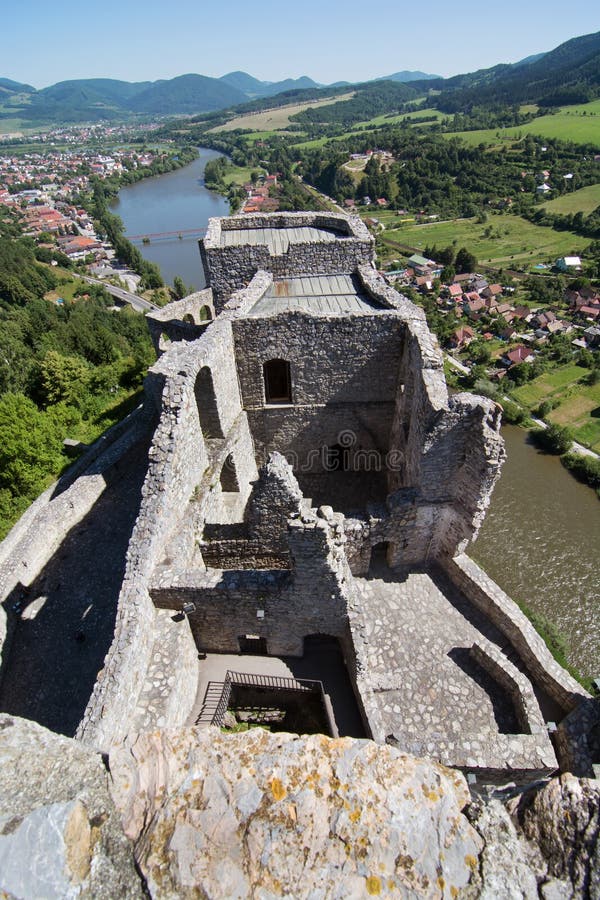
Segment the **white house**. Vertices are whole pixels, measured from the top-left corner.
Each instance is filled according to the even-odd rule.
[[[555,263],[556,267],[561,271],[565,272],[582,269],[580,257],[576,256],[570,256],[557,259]]]

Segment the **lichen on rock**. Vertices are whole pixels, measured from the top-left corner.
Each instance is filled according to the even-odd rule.
[[[216,730],[192,729],[141,734],[112,749],[110,756],[113,798],[122,815],[125,831],[134,842],[137,862],[154,897],[330,897],[399,896],[454,897],[469,883],[482,842],[461,811],[470,797],[463,776],[434,762],[414,758],[368,741],[285,734],[272,735],[260,729],[227,737]]]

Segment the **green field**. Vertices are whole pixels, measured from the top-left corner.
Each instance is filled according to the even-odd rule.
[[[600,384],[590,385],[582,383],[589,371],[577,365],[566,365],[545,373],[524,385],[514,389],[511,393],[515,400],[533,411],[545,400],[557,405],[547,417],[550,422],[571,428],[574,438],[594,450],[600,451]]]
[[[471,146],[481,143],[496,145],[506,142],[513,143],[528,134],[544,137],[572,141],[576,143],[592,143],[600,147],[600,99],[587,104],[563,107],[556,114],[541,116],[523,125],[509,128],[480,130],[464,132],[448,132],[443,135],[447,138],[459,137]]]
[[[251,181],[251,173],[255,171],[264,172],[263,168],[259,166],[251,167],[243,167],[233,166],[228,168],[224,171],[223,178],[223,182],[228,186],[232,184],[241,185]]]
[[[261,131],[280,131],[286,129],[290,124],[290,116],[310,108],[317,108],[350,99],[354,96],[354,91],[339,96],[322,100],[306,101],[302,103],[273,108],[235,117],[224,124],[210,129],[208,133],[216,133],[232,131],[238,129],[249,129],[254,132]]]
[[[375,127],[383,127],[390,125],[397,124],[405,119],[411,120],[416,118],[433,116],[437,121],[441,121],[447,117],[447,115],[434,108],[426,108],[412,112],[393,115],[383,114],[372,118],[368,120],[356,123],[353,129],[361,129]],[[430,123],[417,123],[426,125]]]
[[[544,373],[531,381],[513,390],[512,395],[517,401],[532,410],[545,400],[550,400],[563,392],[565,388],[577,383],[586,373],[585,369],[576,365],[566,365]]]
[[[580,211],[587,215],[597,208],[600,204],[600,184],[595,184],[566,194],[544,204],[540,208],[550,213],[557,214],[568,214],[575,213]]]
[[[284,130],[263,130],[261,131],[255,131],[243,135],[243,139],[248,143],[261,140],[267,140],[275,136],[294,136],[300,138],[304,137],[304,132],[295,132]]]
[[[421,251],[426,245],[468,247],[481,263],[502,267],[519,266],[528,268],[538,263],[553,263],[556,258],[565,255],[580,255],[591,242],[570,232],[559,232],[547,227],[535,225],[518,216],[510,215],[491,215],[486,224],[477,223],[475,219],[462,219],[422,225],[408,225],[388,230],[381,236],[384,243],[396,242]],[[492,235],[486,238],[485,231],[491,225]]]

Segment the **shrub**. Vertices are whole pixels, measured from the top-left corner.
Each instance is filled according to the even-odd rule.
[[[510,424],[515,424],[519,425],[524,423],[527,418],[527,412],[516,403],[512,401],[506,400],[502,402],[503,414],[502,420]]]
[[[572,444],[572,437],[569,429],[555,424],[550,424],[547,429],[540,428],[531,430],[531,436],[536,446],[544,452],[557,455],[561,455],[568,452],[571,448]]]
[[[600,497],[600,459],[575,453],[567,453],[561,457],[561,463],[580,481],[594,488]]]

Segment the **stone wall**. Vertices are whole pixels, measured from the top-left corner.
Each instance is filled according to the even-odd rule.
[[[4,602],[21,585],[25,587],[33,583],[71,531],[90,511],[106,487],[108,474],[129,449],[146,436],[152,424],[151,410],[141,407],[106,432],[73,464],[61,478],[34,501],[0,544],[0,677],[9,657],[13,622],[10,609],[5,609]]]
[[[139,699],[146,692],[151,694],[152,653],[159,649],[161,631],[149,590],[152,574],[178,546],[178,533],[186,522],[190,527],[184,538],[190,558],[193,554],[195,524],[219,506],[219,467],[224,456],[239,451],[236,468],[243,489],[256,472],[250,449],[250,436],[243,416],[236,372],[231,318],[250,309],[269,284],[272,276],[259,272],[247,289],[231,298],[227,311],[195,341],[175,343],[151,369],[145,383],[145,404],[148,414],[158,414],[159,419],[149,453],[149,466],[143,489],[142,504],[128,550],[125,575],[118,606],[115,636],[78,731],[78,738],[100,747],[126,732],[133,717],[140,717]],[[180,723],[188,714],[195,697],[197,656],[191,631],[185,622],[186,637],[179,636],[177,676],[161,703],[168,724],[169,709]],[[202,431],[196,387],[202,368],[210,368],[216,410],[223,440],[206,439]],[[203,502],[194,510],[193,501],[201,497]],[[180,646],[187,641],[187,650]]]
[[[169,341],[194,340],[201,336],[208,324],[215,316],[213,297],[210,288],[193,293],[178,301],[175,301],[160,309],[154,310],[146,315],[146,319],[150,334],[158,356],[168,348]]]
[[[219,313],[232,293],[246,287],[258,270],[265,270],[280,278],[307,275],[346,273],[355,271],[358,266],[371,264],[374,240],[360,219],[332,213],[309,213],[260,214],[235,216],[227,219],[209,219],[206,237],[200,244],[201,256],[208,282],[213,291],[216,309]],[[267,246],[246,245],[231,247],[221,247],[221,231],[266,228],[294,228],[307,226],[326,228],[334,231],[339,235],[334,242],[291,243],[287,252],[280,256],[271,255]]]
[[[464,553],[453,558],[440,558],[439,562],[450,579],[479,610],[501,631],[516,650],[529,673],[531,680],[545,691],[548,696],[560,706],[566,714],[589,697],[585,689],[555,661],[543,640],[520,609],[478,565]]]
[[[197,609],[189,614],[190,624],[200,649],[205,651],[239,653],[239,637],[250,633],[266,639],[268,652],[274,655],[302,655],[304,637],[310,634],[327,634],[342,638],[346,628],[346,592],[350,574],[343,551],[342,517],[329,512],[319,515],[301,507],[302,497],[290,467],[281,456],[273,453],[250,501],[247,517],[248,541],[245,547],[243,540],[237,543],[239,569],[227,571],[215,568],[206,572],[169,566],[157,569],[152,583],[151,594],[157,606],[178,611],[187,602],[193,602]],[[287,554],[294,562],[294,571],[249,569],[247,553],[260,544],[271,553]],[[265,616],[256,616],[260,608]]]

